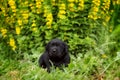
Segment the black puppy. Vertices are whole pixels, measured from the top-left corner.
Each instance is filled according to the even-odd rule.
[[[47,71],[50,72],[50,68],[53,64],[53,66],[61,68],[63,66],[67,67],[70,62],[70,57],[68,52],[68,48],[67,44],[62,41],[58,39],[54,39],[50,41],[46,46],[45,52],[40,56],[39,61],[39,66],[43,68],[47,68]]]

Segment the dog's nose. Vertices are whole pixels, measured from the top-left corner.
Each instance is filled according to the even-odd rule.
[[[53,49],[53,52],[56,52],[56,49]]]

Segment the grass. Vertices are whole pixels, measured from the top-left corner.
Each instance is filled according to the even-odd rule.
[[[119,80],[120,78],[120,56],[119,52],[118,55],[114,57],[107,56],[106,58],[102,58],[101,55],[95,55],[93,51],[89,51],[89,53],[84,54],[84,57],[82,54],[78,54],[77,58],[75,58],[72,54],[71,57],[71,62],[67,68],[64,68],[64,71],[60,71],[62,70],[52,68],[52,69],[51,73],[47,73],[46,70],[42,69],[43,68],[38,67],[38,62],[39,54],[37,53],[35,53],[36,58],[34,62],[30,59],[33,58],[29,55],[26,56],[24,60],[17,60],[5,58],[2,54],[0,57],[1,58],[0,63],[0,80]]]

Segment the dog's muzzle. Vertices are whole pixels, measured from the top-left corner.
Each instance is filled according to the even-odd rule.
[[[53,51],[51,52],[56,53],[57,51],[57,49],[55,48],[51,50]]]

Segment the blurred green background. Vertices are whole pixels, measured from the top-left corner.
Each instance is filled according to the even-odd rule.
[[[78,79],[89,80],[119,80],[120,78],[120,40],[120,0],[0,0],[0,79],[3,80],[60,80],[74,80]],[[58,38],[66,42],[69,46],[69,52],[71,55],[71,62],[69,67],[65,68],[65,72],[53,69],[53,71],[51,74],[47,74],[44,70],[38,67],[38,59],[40,55],[44,52],[44,48],[47,42],[54,38]],[[55,74],[58,73],[59,75]]]

